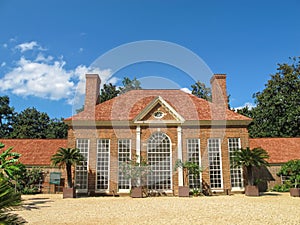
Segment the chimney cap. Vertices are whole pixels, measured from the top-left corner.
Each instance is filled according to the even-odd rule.
[[[211,83],[216,79],[226,79],[226,74],[215,74],[211,77],[210,82]]]

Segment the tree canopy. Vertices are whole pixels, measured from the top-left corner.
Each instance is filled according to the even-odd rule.
[[[63,118],[59,119],[55,118],[51,120],[47,113],[41,112],[34,108],[28,108],[19,113],[15,112],[13,107],[9,105],[9,96],[0,96],[0,138],[67,138],[67,125],[63,122]]]
[[[253,118],[253,122],[249,127],[249,132],[251,137],[295,137],[300,136],[300,63],[299,58],[292,58],[292,63],[288,64],[286,63],[278,64],[277,72],[271,76],[271,78],[267,83],[264,90],[262,92],[258,92],[253,95],[255,99],[256,107],[252,109],[244,109],[237,111],[240,113]]]
[[[12,123],[14,115],[14,108],[10,106],[9,105],[10,101],[8,96],[0,96],[0,137],[8,137],[12,130]]]

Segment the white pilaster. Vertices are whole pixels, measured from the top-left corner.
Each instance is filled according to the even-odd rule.
[[[138,127],[137,125],[136,130],[136,149],[137,163],[140,163],[141,161],[141,146],[140,131],[141,130],[139,125]]]
[[[178,141],[177,145],[178,153],[178,160],[179,160],[183,161],[182,146],[182,130],[181,126],[178,126],[177,129],[177,135]],[[178,171],[178,182],[179,186],[183,186],[183,172],[182,168],[178,168],[177,173]]]

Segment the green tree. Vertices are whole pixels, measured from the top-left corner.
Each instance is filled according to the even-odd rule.
[[[13,131],[11,135],[12,138],[46,138],[46,131],[47,131],[50,120],[49,116],[45,113],[40,112],[33,107],[34,108],[28,108],[23,111],[22,112],[17,114],[14,120],[13,125]]]
[[[100,103],[104,102],[113,98],[117,96],[120,92],[120,90],[118,90],[116,86],[111,84],[110,82],[109,84],[105,84],[103,85],[103,89],[101,89],[100,94]]]
[[[7,180],[0,177],[0,224],[7,225],[17,225],[26,223],[26,221],[21,217],[15,214],[9,213],[9,209],[10,210],[20,205],[21,201],[21,197],[19,193],[15,193],[15,191],[11,188],[9,183]]]
[[[246,179],[248,185],[254,185],[254,179],[253,168],[256,167],[268,166],[268,162],[265,160],[269,158],[268,154],[264,149],[260,148],[255,148],[251,150],[248,146],[247,148],[243,149],[238,149],[234,152],[233,157],[232,166],[235,167],[241,167],[245,169],[247,174]]]
[[[0,96],[0,138],[8,138],[12,130],[12,125],[14,114],[15,114],[14,109],[13,107],[9,106],[10,101],[8,96]]]
[[[63,139],[67,137],[68,126],[65,122],[64,124],[63,118],[59,119],[55,118],[49,121],[48,126],[46,130],[46,138],[51,139]]]
[[[212,97],[211,88],[205,86],[205,84],[199,81],[198,80],[195,84],[191,85],[192,90],[192,94],[200,98],[202,98],[208,101],[211,101],[212,99]]]
[[[300,136],[300,63],[299,58],[293,58],[291,64],[284,63],[282,64],[278,64],[277,73],[274,74],[265,86],[264,90],[253,95],[257,106],[253,110],[253,123],[249,128],[250,137],[295,137]]]
[[[76,166],[74,165],[79,164],[84,160],[84,158],[80,152],[79,149],[75,148],[59,148],[56,154],[53,155],[51,159],[52,163],[54,166],[58,166],[61,168],[66,168],[67,176],[68,187],[71,188],[73,187],[72,178],[72,166]]]
[[[137,90],[142,89],[141,86],[140,80],[139,82],[136,78],[135,76],[133,80],[129,79],[131,78],[125,77],[124,78],[122,82],[123,85],[124,86],[119,88],[120,92],[120,94],[123,94],[131,90]]]
[[[247,106],[244,107],[240,109],[237,109],[237,113],[241,114],[250,118],[253,118],[253,110]]]
[[[8,149],[0,151],[0,177],[4,177],[5,175],[10,178],[13,179],[14,179],[14,174],[18,171],[20,171],[20,168],[19,159],[21,155],[18,153],[12,152],[13,147],[9,147]],[[4,148],[5,146],[4,144],[0,142],[0,149]]]

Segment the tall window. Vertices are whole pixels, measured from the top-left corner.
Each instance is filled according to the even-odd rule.
[[[220,139],[214,138],[212,138],[208,140],[208,150],[209,164],[210,184],[211,188],[214,189],[222,188],[223,187],[222,176],[222,171],[221,156]]]
[[[190,161],[196,163],[200,166],[200,139],[187,139],[187,145],[188,161]],[[192,188],[201,188],[201,183],[200,174],[197,176],[196,176],[192,174],[190,175],[189,176],[189,187]]]
[[[88,187],[88,162],[89,144],[89,139],[77,139],[76,141],[76,145],[85,159],[82,164],[76,165],[75,172],[75,184],[78,191],[82,191],[83,192],[87,191]]]
[[[98,139],[97,142],[97,167],[96,186],[96,190],[101,191],[105,191],[109,189],[109,172],[110,150],[110,140],[108,139]]]
[[[121,166],[121,164],[126,162],[131,159],[131,143],[130,139],[119,139],[118,142],[118,157],[119,169]],[[118,178],[118,187],[119,191],[126,190],[130,189],[130,180],[125,178],[122,172],[123,171],[119,171]]]
[[[240,167],[236,167],[236,168],[231,167],[230,170],[231,186],[233,189],[236,188],[241,188],[243,187],[242,170]],[[240,149],[240,138],[229,138],[228,141],[228,146],[229,152],[230,162],[231,166],[233,162],[234,153],[236,150]]]
[[[171,190],[172,185],[171,182],[172,171],[171,162],[171,145],[169,137],[166,134],[159,132],[152,134],[148,141],[147,146],[147,151],[148,155],[147,159],[151,169],[151,173],[148,176],[147,184],[148,182],[148,188],[156,190]]]

